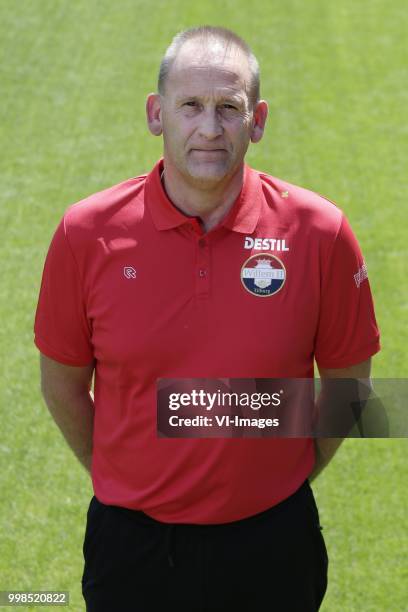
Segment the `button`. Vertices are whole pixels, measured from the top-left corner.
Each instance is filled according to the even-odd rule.
[[[205,239],[201,239],[198,241],[199,247],[203,248],[207,246],[207,244]]]
[[[206,270],[204,269],[200,269],[199,271],[199,275],[202,279],[203,278],[206,276]]]

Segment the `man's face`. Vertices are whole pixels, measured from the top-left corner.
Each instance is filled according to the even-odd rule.
[[[251,76],[247,60],[242,52],[233,48],[227,56],[223,47],[217,44],[205,49],[200,41],[190,41],[183,46],[171,68],[165,86],[165,94],[161,98],[161,125],[163,133],[165,161],[169,163],[190,183],[210,188],[233,175],[242,163],[251,138],[253,115],[252,105],[249,95]]]

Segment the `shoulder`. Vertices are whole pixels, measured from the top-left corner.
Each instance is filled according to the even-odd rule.
[[[69,206],[64,213],[63,222],[66,232],[77,234],[86,233],[88,236],[94,232],[98,233],[100,229],[113,225],[128,223],[131,218],[143,215],[143,193],[146,175],[142,175],[124,181],[108,188],[93,194]]]
[[[280,222],[284,225],[303,232],[307,232],[334,239],[340,231],[344,217],[343,211],[333,202],[327,198],[317,193],[268,174],[258,171],[262,189],[265,208],[277,212]]]

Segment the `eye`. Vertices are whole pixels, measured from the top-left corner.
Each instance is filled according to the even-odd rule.
[[[197,104],[196,101],[190,100],[192,101],[188,101],[184,103],[184,106],[194,107],[198,105]]]
[[[237,110],[237,108],[233,105],[229,103],[224,103],[222,106],[222,108],[229,110]]]

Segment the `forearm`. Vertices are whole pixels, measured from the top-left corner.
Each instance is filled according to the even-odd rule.
[[[81,393],[69,395],[47,393],[43,391],[43,395],[48,409],[68,444],[78,459],[89,473],[91,468],[94,413],[94,407],[93,400],[89,391],[85,391]]]
[[[364,407],[371,390],[370,372],[371,368],[371,357],[363,362],[338,369],[319,367],[322,387],[317,402],[318,425],[317,430],[322,432],[322,437],[315,437],[316,462],[312,473],[309,479],[311,481],[329,464],[343,440],[347,436],[359,417],[352,410],[355,405]],[[325,437],[323,432],[338,433],[341,437],[336,438],[330,437]],[[338,415],[343,415],[339,421]],[[360,415],[360,409],[356,412]]]
[[[317,438],[314,440],[315,444],[315,451],[316,459],[314,468],[309,478],[310,482],[314,480],[323,469],[327,466],[334,456],[337,450],[341,444],[344,438]]]

